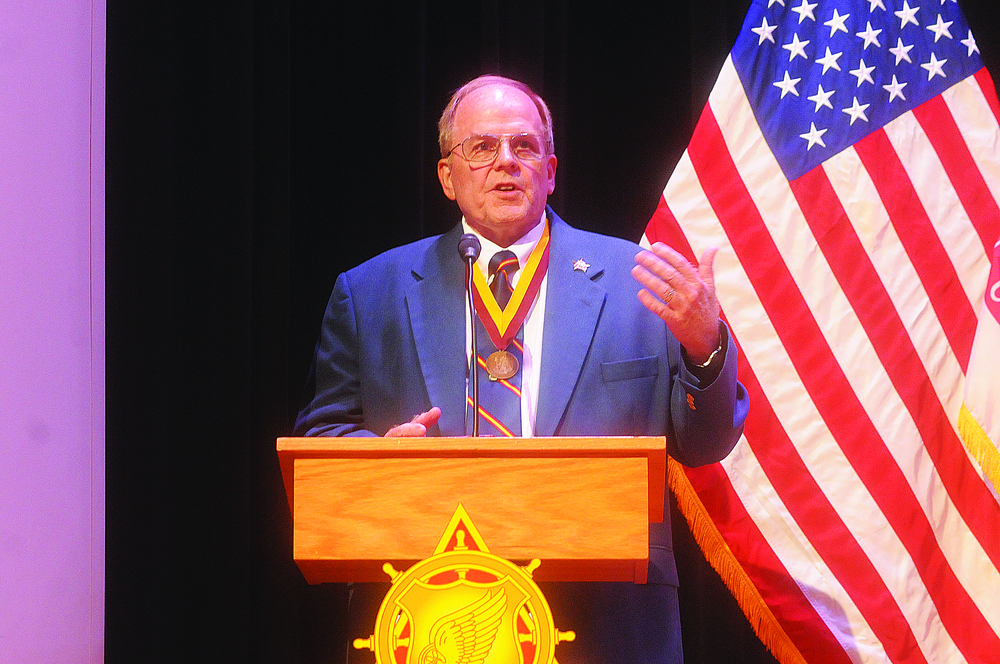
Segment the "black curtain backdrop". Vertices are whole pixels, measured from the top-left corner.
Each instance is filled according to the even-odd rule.
[[[340,662],[347,595],[343,585],[307,586],[292,561],[290,519],[274,448],[275,437],[289,434],[327,298],[338,273],[390,247],[446,230],[460,217],[436,183],[436,120],[451,91],[479,73],[498,72],[527,81],[547,99],[554,113],[559,170],[552,206],[579,227],[638,240],[684,147],[749,6],[749,0],[629,2],[487,0],[391,2],[110,2],[107,28],[107,662]],[[773,663],[675,512],[685,649],[688,663]],[[998,72],[1000,24],[992,0],[962,2],[991,72]]]

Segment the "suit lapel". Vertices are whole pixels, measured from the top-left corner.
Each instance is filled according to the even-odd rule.
[[[466,407],[465,378],[466,374],[464,297],[465,271],[463,263],[457,253],[457,244],[461,234],[460,224],[431,244],[426,253],[415,260],[412,270],[413,281],[407,289],[406,299],[414,341],[430,403],[441,408],[442,415],[438,425],[441,436],[464,436]]]
[[[555,434],[577,382],[599,321],[606,295],[604,288],[592,281],[604,271],[597,263],[600,259],[586,243],[584,234],[570,227],[549,209],[551,244],[547,284],[538,405],[535,426],[535,436],[551,436]],[[580,259],[592,264],[585,271],[574,269],[574,263]]]

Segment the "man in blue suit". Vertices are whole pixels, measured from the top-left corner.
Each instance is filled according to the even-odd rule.
[[[722,323],[712,275],[715,248],[705,251],[697,268],[664,244],[643,252],[633,243],[572,229],[545,204],[554,189],[557,160],[553,148],[551,116],[543,100],[521,82],[491,75],[470,81],[453,95],[441,118],[438,175],[446,197],[457,202],[464,220],[447,234],[393,249],[339,276],[326,313],[310,379],[310,401],[300,414],[295,430],[302,435],[462,436],[470,430],[471,411],[468,407],[469,345],[465,313],[465,265],[455,249],[463,233],[475,233],[484,247],[478,265],[485,270],[494,254],[507,249],[516,271],[511,274],[512,302],[519,305],[518,334],[493,343],[517,347],[516,373],[510,386],[521,413],[497,431],[523,436],[598,435],[666,435],[669,455],[691,467],[721,461],[739,439],[748,407],[746,392],[736,380],[736,349]],[[679,664],[682,660],[674,564],[669,521],[650,525],[650,570],[647,584],[615,583],[542,585],[559,625],[576,631],[577,641],[560,645],[556,656],[562,664],[578,662]]]

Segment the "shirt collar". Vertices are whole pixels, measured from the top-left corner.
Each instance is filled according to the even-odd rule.
[[[523,267],[543,234],[545,218],[545,211],[534,226],[506,249],[512,251],[518,259],[519,265]],[[481,252],[477,260],[477,264],[484,275],[489,276],[489,262],[493,255],[504,248],[485,238],[469,225],[464,216],[462,217],[463,232],[475,234],[479,239],[481,244]],[[514,276],[515,284],[520,273],[520,269]]]

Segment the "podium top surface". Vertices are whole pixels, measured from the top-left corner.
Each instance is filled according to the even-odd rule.
[[[306,457],[325,456],[348,457],[419,456],[438,455],[451,457],[474,456],[507,456],[626,457],[645,456],[653,460],[661,459],[665,465],[666,446],[664,437],[536,437],[532,438],[466,437],[413,437],[391,438],[365,437],[338,437],[278,438],[277,449],[280,457]]]

